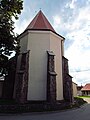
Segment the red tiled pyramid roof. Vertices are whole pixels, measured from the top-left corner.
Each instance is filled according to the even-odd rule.
[[[80,90],[82,91],[86,91],[90,90],[90,83],[88,84],[87,84]]]
[[[44,15],[41,10],[38,12],[38,13],[31,22],[26,29],[26,30],[30,29],[35,30],[51,30],[51,31],[55,32],[54,28],[53,28],[47,19]]]

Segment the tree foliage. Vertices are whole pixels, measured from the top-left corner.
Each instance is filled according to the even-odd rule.
[[[12,51],[16,51],[18,46],[18,42],[16,37],[13,31],[14,29],[14,24],[13,17],[16,19],[18,19],[18,15],[20,14],[22,9],[23,9],[23,1],[21,0],[0,0],[0,63],[2,66],[0,66],[0,71],[2,71],[3,67],[3,65],[5,66],[4,62],[3,64],[2,62],[2,56],[4,56],[3,58],[3,62],[6,55],[10,56],[12,52]],[[5,60],[6,62],[6,59]]]

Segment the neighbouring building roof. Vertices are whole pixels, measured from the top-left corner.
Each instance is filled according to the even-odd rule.
[[[82,84],[81,86],[77,86],[77,90],[79,91],[83,88]]]
[[[26,30],[30,29],[35,30],[41,30],[39,29],[44,30],[50,30],[54,32],[55,32],[54,28],[53,28],[47,19],[44,15],[41,10],[38,12],[38,13],[31,22],[26,29]]]
[[[82,91],[88,91],[89,90],[90,92],[90,83],[86,84],[81,90]]]

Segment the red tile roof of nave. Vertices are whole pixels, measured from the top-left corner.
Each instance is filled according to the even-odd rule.
[[[55,32],[54,28],[53,28],[45,16],[42,12],[41,9],[31,22],[26,29],[26,30],[30,29],[35,30],[41,30],[39,29],[44,30],[50,30],[54,32]]]
[[[85,91],[86,89],[86,91],[90,90],[90,83],[86,84],[81,90],[81,91]]]

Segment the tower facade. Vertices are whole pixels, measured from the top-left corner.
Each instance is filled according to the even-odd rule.
[[[49,101],[63,100],[63,79],[62,62],[62,58],[64,51],[64,46],[63,46],[65,38],[60,35],[56,33],[54,29],[49,22],[42,12],[43,11],[39,11],[38,13],[25,30],[18,38],[20,41],[20,47],[21,45],[20,52],[21,54],[18,56],[17,65],[16,79],[18,80],[15,81],[19,81],[18,79],[21,78],[24,84],[22,84],[21,90],[16,90],[17,87],[15,85],[14,90],[14,98],[17,99],[17,96],[18,92],[22,95],[18,97],[22,99],[23,98],[23,100],[40,101],[46,101],[51,100]],[[20,67],[21,63],[22,59],[24,59],[27,61],[26,64],[27,67],[24,67],[23,71],[23,75],[21,73],[20,71],[22,67]],[[28,53],[27,57],[22,57],[23,52],[24,53]],[[19,85],[18,82],[14,83]],[[26,78],[24,77],[23,76],[28,76]],[[24,99],[23,97],[24,95],[25,97]],[[22,77],[20,77],[21,75],[22,75]],[[27,64],[28,62],[28,66]]]

